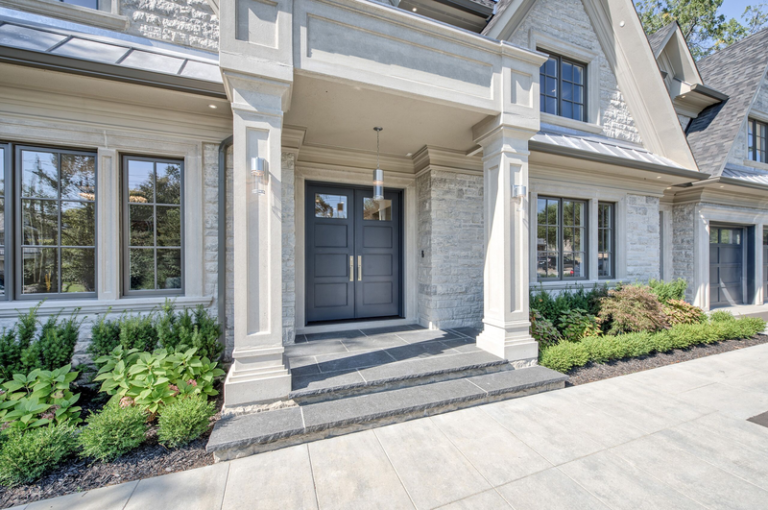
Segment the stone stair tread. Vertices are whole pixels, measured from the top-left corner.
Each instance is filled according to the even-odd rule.
[[[479,350],[475,352],[471,352],[412,359],[363,368],[348,372],[317,373],[305,375],[294,374],[294,388],[289,397],[296,398],[317,394],[362,387],[380,385],[390,382],[407,380],[498,365],[507,364],[504,360],[484,351]]]
[[[361,424],[399,415],[407,416],[411,413],[468,401],[482,402],[485,398],[506,393],[520,392],[536,387],[566,381],[567,376],[540,366],[511,370],[402,388],[270,411],[233,417],[217,422],[207,446],[207,451],[212,452],[258,444],[264,444],[295,436],[307,435],[353,424]]]

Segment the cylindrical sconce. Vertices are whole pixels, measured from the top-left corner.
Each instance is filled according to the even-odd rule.
[[[265,195],[266,193],[264,186],[267,169],[267,162],[265,158],[253,157],[251,159],[251,173],[254,179],[252,193],[258,195]]]
[[[519,200],[519,210],[522,211],[524,210],[524,199],[527,195],[527,187],[524,185],[513,185],[513,197]]]
[[[384,182],[383,169],[378,168],[373,171],[373,200],[379,201],[384,199]]]

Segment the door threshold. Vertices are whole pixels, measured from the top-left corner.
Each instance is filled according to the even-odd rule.
[[[401,318],[393,319],[381,319],[350,321],[342,321],[331,323],[314,324],[301,327],[296,330],[296,334],[306,334],[323,333],[354,330],[380,328],[398,326],[413,325],[418,323],[415,319]]]

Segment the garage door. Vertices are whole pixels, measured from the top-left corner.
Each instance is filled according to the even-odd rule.
[[[743,247],[744,237],[742,228],[710,227],[710,307],[743,304]]]

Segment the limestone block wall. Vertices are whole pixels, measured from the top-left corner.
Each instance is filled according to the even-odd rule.
[[[655,197],[636,195],[628,195],[627,202],[626,228],[627,234],[627,251],[626,255],[627,267],[626,275],[628,280],[646,283],[650,279],[658,279],[660,274],[661,260],[660,252],[659,199]]]
[[[673,240],[672,244],[673,254],[673,279],[682,278],[688,282],[688,286],[686,290],[686,301],[691,302],[693,298],[694,276],[694,253],[695,249],[694,238],[694,224],[696,204],[680,204],[673,207],[672,219],[673,221]]]
[[[295,285],[296,272],[294,255],[296,242],[295,213],[295,153],[282,152],[282,283],[283,323],[283,344],[290,344],[295,342],[296,290]]]
[[[476,174],[467,174],[438,170],[429,170],[417,179],[418,211],[418,248],[419,252],[418,289],[419,320],[423,325],[441,328],[480,325],[483,314],[483,265],[484,243],[483,216],[483,176]]]
[[[512,35],[510,42],[525,47],[530,47],[530,33],[531,29],[544,33],[552,37],[588,50],[599,55],[600,77],[600,124],[603,130],[602,135],[641,144],[641,139],[628,107],[618,86],[616,78],[601,47],[590,20],[580,0],[541,0],[536,2],[524,21]]]
[[[218,48],[219,32],[219,21],[206,0],[119,0],[119,14],[129,17],[128,33],[179,45],[216,52]]]

